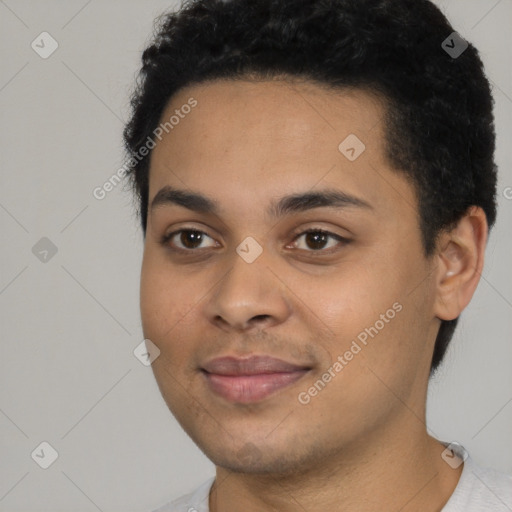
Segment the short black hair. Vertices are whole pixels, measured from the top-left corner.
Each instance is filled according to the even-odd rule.
[[[384,120],[387,158],[397,172],[403,172],[414,187],[419,205],[419,219],[425,255],[433,255],[438,235],[455,224],[473,204],[485,210],[489,228],[494,224],[496,216],[496,166],[494,162],[495,135],[491,89],[476,47],[457,36],[442,11],[428,0],[188,0],[176,11],[158,17],[153,40],[141,55],[143,63],[131,101],[132,115],[124,130],[124,140],[129,160],[125,166],[138,202],[138,212],[145,237],[147,223],[150,158],[134,158],[152,136],[169,101],[177,91],[187,86],[218,79],[238,80],[257,77],[263,79],[286,77],[306,80],[337,90],[356,87],[376,93],[386,101],[386,115]],[[442,322],[436,340],[431,367],[431,373],[440,365],[459,318]],[[449,48],[462,49],[468,47],[459,55],[449,52]]]

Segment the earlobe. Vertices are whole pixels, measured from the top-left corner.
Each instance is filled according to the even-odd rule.
[[[470,301],[478,285],[483,267],[485,247],[487,241],[488,227],[486,217],[482,208],[474,206],[469,208],[464,216],[459,220],[454,228],[441,234],[438,241],[436,259],[437,264],[435,314],[440,320],[451,320],[457,318]]]

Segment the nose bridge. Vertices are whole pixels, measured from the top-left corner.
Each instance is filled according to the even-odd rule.
[[[215,288],[208,302],[207,313],[211,321],[217,324],[221,323],[225,327],[229,326],[236,329],[245,329],[256,324],[260,327],[274,325],[285,320],[289,312],[289,307],[278,281],[268,267],[268,258],[263,254],[259,255],[256,260],[244,259],[244,254],[234,253],[231,262],[231,267]],[[239,250],[247,249],[243,243],[239,245]]]

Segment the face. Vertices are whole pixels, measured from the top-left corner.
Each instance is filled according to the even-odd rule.
[[[433,343],[439,324],[433,313],[432,263],[423,254],[414,189],[401,174],[392,169],[385,156],[383,123],[384,105],[374,96],[361,90],[330,92],[310,83],[230,81],[218,81],[186,88],[173,97],[162,117],[163,123],[179,110],[181,119],[158,142],[151,155],[148,219],[141,278],[141,311],[144,335],[161,350],[152,367],[163,397],[182,427],[216,465],[238,471],[282,474],[319,466],[335,453],[348,458],[371,439],[398,439],[404,430],[421,426]]]

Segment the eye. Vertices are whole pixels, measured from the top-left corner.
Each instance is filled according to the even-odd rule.
[[[164,236],[160,242],[164,245],[169,246],[173,249],[180,251],[192,251],[196,249],[201,249],[216,246],[216,242],[204,232],[196,229],[182,229],[170,233]],[[210,244],[201,246],[206,241],[211,240]]]
[[[294,244],[296,248],[312,252],[317,252],[319,251],[332,252],[328,250],[339,245],[347,244],[349,240],[336,234],[320,229],[312,228],[298,235],[294,240]]]
[[[303,250],[309,252],[320,252],[324,253],[335,252],[330,249],[347,244],[351,241],[341,236],[325,230],[317,228],[312,228],[301,233],[295,237],[291,245],[291,248]],[[161,240],[161,244],[168,247],[177,252],[191,252],[198,250],[210,248],[218,246],[217,242],[204,232],[196,229],[180,229],[163,236]]]

